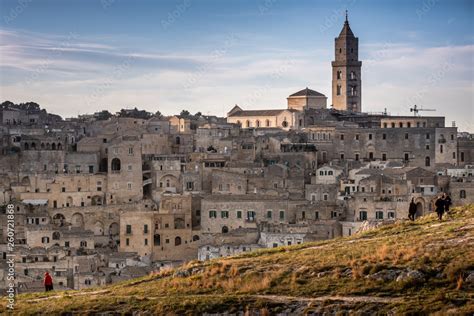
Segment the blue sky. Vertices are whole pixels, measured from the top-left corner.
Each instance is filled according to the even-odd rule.
[[[165,1],[91,0],[52,1],[48,0],[1,0],[0,29],[0,99],[16,102],[36,101],[49,111],[66,116],[88,113],[105,108],[115,111],[125,107],[138,107],[171,115],[184,109],[223,116],[236,103],[247,109],[285,108],[287,95],[308,86],[327,95],[331,105],[331,67],[334,39],[342,28],[344,12],[348,8],[351,28],[359,38],[362,67],[362,105],[364,111],[379,112],[385,108],[393,114],[409,114],[409,107],[414,104],[438,110],[427,114],[446,115],[448,124],[454,119],[461,129],[473,131],[474,83],[474,1],[411,0],[393,1],[376,0],[314,1],[267,0],[187,0]]]

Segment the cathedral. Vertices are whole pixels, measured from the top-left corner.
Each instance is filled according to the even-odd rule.
[[[349,24],[348,18],[346,12],[346,18],[342,29],[339,35],[335,40],[335,59],[332,63],[332,108],[340,111],[357,112],[361,112],[361,69],[362,63],[358,58],[358,38],[354,36]],[[309,110],[327,109],[327,97],[323,94],[311,89],[307,88],[290,95],[287,99],[288,105],[287,109],[259,110],[244,110],[237,105],[228,112],[227,117],[227,122],[239,124],[243,128],[278,128],[286,130],[294,129],[304,127],[304,111]]]

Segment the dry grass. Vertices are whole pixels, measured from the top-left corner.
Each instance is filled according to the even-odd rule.
[[[171,312],[179,314],[212,312],[216,310],[252,313],[247,309],[242,310],[241,306],[254,306],[253,314],[265,307],[268,313],[275,313],[266,305],[260,305],[250,295],[257,294],[288,295],[292,296],[313,297],[324,295],[340,295],[355,296],[359,295],[399,297],[401,301],[394,305],[379,306],[379,313],[391,313],[394,307],[398,314],[449,312],[459,314],[468,314],[474,310],[472,294],[463,283],[467,271],[474,270],[474,252],[462,237],[473,234],[474,206],[454,210],[451,220],[438,223],[434,215],[427,216],[414,222],[402,222],[351,237],[287,247],[262,250],[235,257],[201,263],[194,261],[180,268],[200,271],[188,277],[173,277],[174,270],[163,271],[141,279],[129,281],[107,287],[112,294],[98,294],[94,297],[85,295],[75,296],[74,290],[61,298],[34,302],[30,300],[47,296],[43,293],[22,295],[18,298],[17,311],[27,314],[85,311],[90,314],[117,310],[122,314],[152,310],[156,313],[165,315]],[[412,268],[422,271],[428,278],[424,284],[408,283],[402,285],[395,282],[374,282],[365,277],[370,274],[394,267],[398,269]],[[136,299],[139,297],[160,297],[160,300]],[[352,275],[345,273],[348,268],[352,270]]]

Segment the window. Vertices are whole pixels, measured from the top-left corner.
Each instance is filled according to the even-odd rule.
[[[405,161],[409,161],[409,154],[407,153],[404,154],[404,159]]]
[[[237,211],[237,218],[240,219],[242,218],[242,211],[238,210],[240,211]]]
[[[129,246],[130,244],[130,242],[129,238],[126,238],[126,246]]]
[[[387,128],[387,123],[384,123],[383,126],[385,128]]]
[[[132,183],[127,183],[127,188],[128,190],[132,190]]]
[[[403,122],[400,122],[399,125],[400,128],[403,128]]]
[[[452,154],[452,158],[455,159],[456,159],[456,154],[454,151]]]
[[[387,214],[387,218],[392,219],[396,218],[395,217],[395,212],[393,211],[389,211]]]
[[[443,145],[440,145],[440,153],[443,153]]]
[[[217,218],[217,211],[213,210],[209,211],[209,218]]]
[[[144,245],[147,246],[148,244],[148,240],[146,237],[144,240]]]
[[[247,211],[247,219],[246,217],[247,221],[248,221],[252,222],[256,220],[255,219],[256,213],[253,211]]]
[[[430,134],[428,132],[426,135],[426,139],[430,139]]]
[[[344,140],[344,134],[341,134],[340,136],[340,140]]]
[[[338,96],[341,95],[341,85],[337,85],[337,93],[336,93]]]
[[[42,237],[42,243],[44,244],[49,243],[49,237]]]
[[[81,241],[80,243],[80,247],[87,247],[87,242],[85,241]]]
[[[337,78],[338,80],[341,79],[342,73],[342,71],[337,71]]]
[[[318,220],[319,218],[319,212],[317,211],[316,210],[314,216],[315,220]]]
[[[430,157],[425,157],[425,166],[428,167],[430,166]]]
[[[355,136],[355,140],[359,140],[359,134],[356,134]]]
[[[132,229],[131,225],[126,225],[126,234],[131,234],[132,233]]]
[[[407,133],[405,133],[405,139],[409,139],[409,134]]]
[[[382,160],[384,161],[388,160],[387,159],[386,153],[383,153],[382,156]]]
[[[130,147],[128,150],[128,154],[131,155],[133,155],[134,151],[133,152],[133,147]]]
[[[267,213],[267,217],[268,219],[272,219],[272,210],[268,210]]]
[[[279,213],[279,218],[280,220],[284,220],[285,218],[285,213],[282,209]]]
[[[384,140],[386,140],[386,135],[387,134],[383,133],[382,138]]]
[[[132,171],[132,166],[130,163],[128,166],[128,171]]]
[[[383,219],[383,211],[376,211],[376,219]]]
[[[360,211],[359,214],[359,219],[362,220],[367,220],[367,211]]]
[[[372,134],[368,134],[369,141],[370,140],[372,140]]]
[[[227,211],[221,211],[221,218],[229,218],[229,212]]]
[[[466,199],[466,191],[464,190],[460,190],[460,199]]]
[[[159,234],[155,234],[154,237],[154,244],[155,246],[159,246],[161,243],[161,236]]]
[[[149,225],[145,224],[143,230],[144,234],[147,234],[148,232],[148,226]]]
[[[343,160],[344,160],[344,157],[345,159],[344,153],[341,153],[340,155],[340,159]]]
[[[181,245],[182,242],[181,237],[177,236],[176,238],[175,236],[175,246]]]
[[[460,155],[460,161],[463,162],[464,162],[464,152],[461,152]]]
[[[372,160],[370,161],[374,160],[374,156],[373,152],[369,152],[369,160]]]

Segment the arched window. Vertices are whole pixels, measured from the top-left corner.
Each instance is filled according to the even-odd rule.
[[[223,226],[222,229],[222,233],[226,234],[227,232],[228,234],[229,230],[227,226]]]
[[[46,146],[46,150],[50,150],[51,148],[51,147],[50,143],[47,143]]]
[[[266,127],[270,127],[271,125],[270,120],[267,119],[266,122]]]
[[[52,143],[51,149],[54,150],[56,150],[56,144],[54,143]]]
[[[175,218],[174,221],[174,228],[177,229],[184,229],[185,227],[185,223],[184,219],[180,218]]]
[[[57,150],[62,150],[62,145],[60,142],[57,146]]]
[[[53,240],[59,240],[60,238],[60,233],[58,232],[53,232],[52,237]]]
[[[179,145],[180,143],[180,138],[181,137],[177,136],[175,142],[176,140],[176,144]]]
[[[29,145],[30,144],[26,143],[25,142],[24,147],[25,150],[29,150]]]
[[[430,166],[430,157],[425,157],[425,166],[428,167]]]
[[[251,125],[249,120],[247,120],[246,123],[246,127],[251,127]]]
[[[241,125],[241,121],[239,120],[237,120],[237,124],[240,125]]]
[[[460,190],[460,199],[466,199],[466,191],[464,190]]]
[[[34,143],[31,144],[31,149],[35,150],[36,148],[36,144]]]
[[[256,126],[257,128],[260,127],[260,121],[258,120],[256,120]]]
[[[177,236],[175,239],[175,246],[181,245],[182,242],[181,237]]]
[[[45,146],[44,143],[41,143],[41,147],[40,145],[41,150],[44,150]]]
[[[355,78],[356,80],[355,72],[351,71],[350,75],[350,79],[354,80]]]
[[[121,163],[120,159],[116,158],[114,158],[113,160],[112,158],[111,166],[111,170],[114,171],[120,171],[121,169]]]
[[[80,247],[87,247],[87,241],[81,241],[80,243]]]
[[[288,123],[285,119],[282,123],[282,125],[284,128],[288,127]]]

